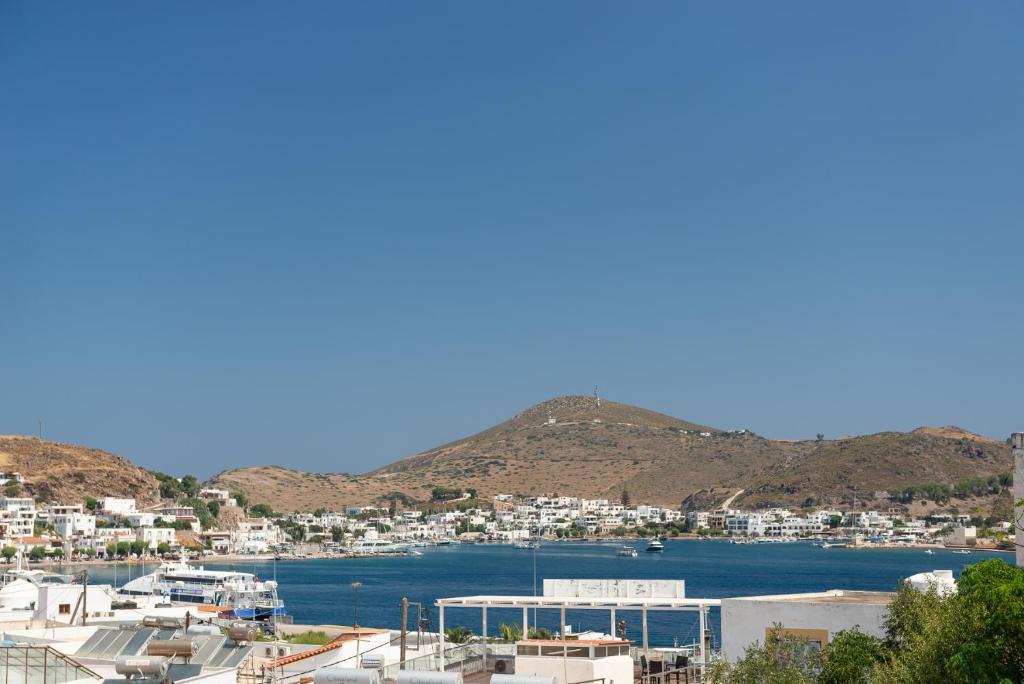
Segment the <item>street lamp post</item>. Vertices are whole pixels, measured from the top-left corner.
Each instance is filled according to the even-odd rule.
[[[353,626],[358,629],[359,626],[358,612],[359,602],[359,590],[363,583],[357,580],[350,583],[354,591],[354,617]]]

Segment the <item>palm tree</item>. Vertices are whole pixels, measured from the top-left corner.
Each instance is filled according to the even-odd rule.
[[[501,623],[498,630],[502,641],[511,642],[522,640],[522,630],[520,626],[515,624],[509,624]]]
[[[457,626],[445,630],[445,637],[448,642],[456,644],[464,643],[470,640],[474,636],[472,631],[462,626]]]
[[[547,640],[552,640],[552,633],[547,628],[543,628],[530,627],[528,633],[528,639]]]

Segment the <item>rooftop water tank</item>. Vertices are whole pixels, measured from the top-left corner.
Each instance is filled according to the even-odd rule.
[[[168,659],[161,656],[119,656],[115,659],[114,668],[116,673],[126,677],[140,676],[150,679],[164,679],[168,668]]]
[[[463,678],[461,673],[455,672],[445,672],[423,671],[402,670],[397,673],[396,680],[396,684],[463,684]]]
[[[147,655],[154,656],[161,656],[190,658],[194,656],[197,651],[197,645],[190,639],[169,639],[167,640],[152,640],[147,645]]]
[[[363,669],[332,667],[326,667],[314,671],[313,684],[381,684],[380,670],[374,669]]]

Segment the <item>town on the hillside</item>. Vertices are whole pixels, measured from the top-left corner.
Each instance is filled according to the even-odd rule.
[[[0,552],[10,562],[19,553],[31,561],[72,561],[234,555],[286,558],[406,553],[414,545],[434,543],[507,543],[528,545],[538,540],[594,540],[652,538],[724,537],[735,543],[768,543],[811,538],[827,548],[839,545],[852,547],[937,545],[1012,550],[1013,522],[964,514],[936,513],[918,519],[909,515],[904,507],[895,506],[886,511],[824,508],[795,511],[781,508],[754,511],[724,506],[714,510],[689,511],[630,502],[627,490],[618,501],[562,496],[517,496],[499,493],[487,504],[480,503],[475,491],[435,486],[430,504],[417,508],[399,508],[397,499],[386,506],[347,506],[345,510],[281,513],[262,503],[250,503],[244,494],[217,488],[202,488],[194,477],[173,478],[162,474],[162,491],[170,496],[155,505],[140,507],[135,499],[97,492],[83,501],[48,503],[16,494],[25,480],[21,473],[0,473]]]

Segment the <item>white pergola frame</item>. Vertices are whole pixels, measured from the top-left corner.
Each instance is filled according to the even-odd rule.
[[[721,606],[721,599],[685,598],[649,598],[518,596],[478,595],[438,599],[435,604],[439,611],[440,654],[439,661],[439,670],[444,672],[445,624],[445,608],[477,608],[482,610],[482,635],[486,641],[488,631],[487,612],[489,608],[504,609],[522,608],[524,639],[529,632],[529,609],[558,609],[560,613],[560,625],[566,625],[566,610],[610,610],[610,635],[616,637],[616,610],[639,610],[642,614],[642,645],[644,650],[648,649],[647,611],[697,611],[699,616],[700,662],[702,667],[707,663],[707,656],[704,640],[707,623],[707,613],[710,608]]]

